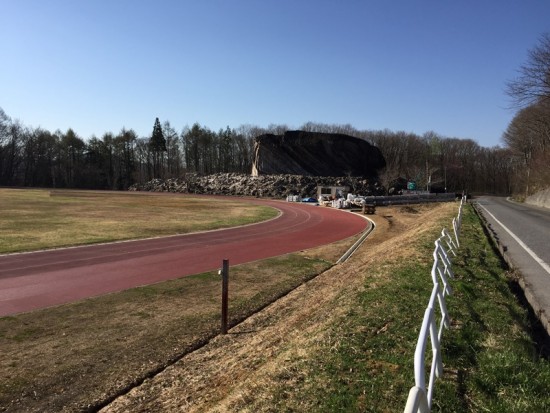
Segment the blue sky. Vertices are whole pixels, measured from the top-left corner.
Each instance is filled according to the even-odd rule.
[[[294,129],[307,122],[350,124],[359,129],[381,129],[400,130],[422,134],[431,130],[448,137],[472,138],[485,147],[500,144],[500,137],[514,115],[504,84],[513,78],[542,34],[550,31],[550,2],[545,0],[361,1],[239,0],[153,1],[129,0],[0,0],[0,106],[8,115],[28,126],[65,130],[72,127],[83,139],[132,127],[141,137],[151,135],[155,117],[169,121],[177,130],[197,122],[214,130],[248,124],[265,127],[271,124],[285,124]]]

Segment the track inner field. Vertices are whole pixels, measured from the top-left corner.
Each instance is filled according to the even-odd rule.
[[[363,218],[352,213],[308,205],[268,200],[245,200],[256,204],[272,206],[280,210],[281,214],[278,218],[257,224],[221,230],[159,238],[37,252],[0,256],[0,316],[14,314],[66,303],[86,298],[208,271],[219,268],[223,259],[228,259],[232,265],[280,255],[330,243],[350,237],[364,230],[368,224]]]

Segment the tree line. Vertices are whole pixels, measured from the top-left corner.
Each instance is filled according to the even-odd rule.
[[[523,197],[528,196],[550,186],[550,33],[542,35],[537,45],[529,52],[527,62],[519,68],[519,76],[507,84],[507,92],[513,100],[514,107],[518,109],[503,136],[504,143],[510,149],[516,173],[515,177],[517,193]]]
[[[11,186],[84,188],[97,189],[125,189],[135,183],[143,183],[155,178],[176,178],[188,173],[210,174],[222,172],[250,173],[254,155],[253,138],[265,133],[281,134],[290,129],[287,125],[270,125],[266,128],[245,124],[235,129],[228,127],[217,132],[197,123],[178,132],[166,120],[162,125],[157,117],[150,137],[138,137],[132,129],[122,129],[118,134],[106,133],[100,138],[93,136],[85,141],[72,130],[50,132],[44,129],[28,127],[8,117],[0,107],[0,186]],[[388,164],[380,176],[381,183],[389,189],[398,178],[415,181],[420,189],[483,192],[508,194],[514,191],[514,178],[518,166],[509,148],[484,148],[471,139],[448,138],[431,131],[421,136],[405,132],[358,130],[350,125],[333,125],[309,122],[298,128],[306,131],[332,133],[342,133],[365,139],[380,149]]]
[[[250,125],[242,125],[235,129],[228,127],[216,132],[197,123],[178,132],[167,120],[161,124],[158,118],[154,121],[151,136],[140,137],[131,129],[124,128],[117,134],[107,132],[100,138],[93,136],[85,141],[73,130],[51,132],[45,129],[26,126],[17,120],[12,120],[0,107],[0,186],[55,187],[101,189],[126,189],[134,183],[144,183],[154,178],[178,178],[187,173],[211,174],[222,172],[250,173],[254,156],[254,137],[267,133],[281,134],[290,129],[287,125],[270,125],[266,128]],[[550,177],[550,33],[542,36],[538,45],[529,53],[527,62],[519,69],[520,76],[507,84],[507,90],[518,110],[502,137],[503,147],[484,148],[472,140],[441,136],[434,132],[428,132],[422,135],[400,131],[381,130],[358,130],[349,124],[339,125],[308,122],[297,129],[314,132],[341,133],[365,139],[380,149],[388,164],[380,175],[381,183],[388,189],[398,181],[415,181],[418,188],[437,191],[485,193],[527,196],[548,186]]]
[[[82,139],[73,129],[51,132],[42,128],[34,128],[23,125],[20,121],[12,120],[0,107],[0,186],[49,187],[101,189],[125,189],[135,183],[143,183],[155,178],[178,177],[187,172],[206,174],[218,172],[230,172],[249,173],[252,166],[253,138],[257,132],[253,126],[242,126],[237,129],[228,128],[215,132],[197,123],[190,128],[186,126],[179,134],[167,120],[162,124],[156,119],[151,137],[138,137],[134,130],[124,128],[117,134],[107,132],[100,138],[93,136],[87,140]]]

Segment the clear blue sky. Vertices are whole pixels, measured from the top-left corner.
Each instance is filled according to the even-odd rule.
[[[309,121],[324,123],[350,124],[359,129],[380,129],[401,130],[421,134],[431,130],[448,137],[470,138],[485,146],[496,146],[513,115],[504,84],[514,77],[543,32],[550,32],[550,0],[421,0],[308,1],[294,0],[155,0],[0,0],[0,106],[8,115],[28,126],[64,131],[72,127],[80,137],[102,136],[106,132],[118,133],[123,127],[135,129],[139,136],[150,136],[156,116],[178,129],[197,122],[214,130],[246,124],[261,126],[283,123],[295,128]]]

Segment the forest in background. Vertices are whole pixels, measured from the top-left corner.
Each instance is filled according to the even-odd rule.
[[[550,187],[550,33],[545,33],[539,40],[538,44],[529,51],[527,61],[519,69],[518,77],[507,84],[507,93],[512,99],[514,106],[518,110],[502,137],[505,147],[509,148],[512,155],[518,166],[516,170],[514,195],[523,198]]]
[[[167,119],[162,124],[157,117],[153,125],[151,136],[139,136],[131,129],[122,128],[118,133],[106,133],[102,136],[83,139],[73,129],[50,131],[25,125],[9,116],[0,107],[0,186],[104,189],[123,190],[136,183],[142,184],[154,178],[178,178],[188,173],[209,174],[228,172],[250,174],[254,155],[254,138],[265,133],[281,134],[290,129],[287,125],[270,125],[266,128],[250,125],[221,129],[217,132],[197,123],[177,131]],[[527,62],[520,68],[518,77],[507,84],[507,92],[514,102],[517,112],[502,137],[503,147],[484,148],[473,140],[442,136],[433,131],[420,135],[403,131],[379,130],[359,130],[350,125],[333,125],[309,122],[297,128],[305,131],[346,134],[364,139],[380,148],[388,166],[380,174],[380,182],[388,189],[396,179],[414,180],[419,188],[441,191],[513,195],[522,198],[549,187],[550,178],[550,34],[545,34],[529,53]]]
[[[108,189],[123,190],[135,183],[144,183],[154,178],[176,178],[188,173],[211,174],[222,172],[251,173],[254,151],[254,137],[265,133],[282,134],[290,128],[286,125],[270,125],[266,128],[248,125],[214,131],[197,123],[178,132],[166,120],[162,124],[156,118],[150,137],[140,137],[131,129],[122,129],[118,134],[106,133],[100,138],[93,136],[85,141],[73,130],[51,132],[41,128],[33,128],[12,120],[0,108],[0,186]],[[301,126],[300,130],[330,133],[342,133],[361,138],[379,147],[386,160],[387,166],[381,173],[380,180],[386,188],[397,178],[416,181],[419,188],[455,191],[483,192],[507,194],[515,190],[513,177],[519,165],[509,149],[480,147],[474,140],[443,137],[432,131],[421,136],[405,132],[356,130],[352,125],[330,125],[309,122]]]

